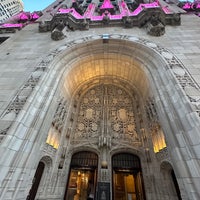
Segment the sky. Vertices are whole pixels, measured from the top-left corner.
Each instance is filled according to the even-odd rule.
[[[55,1],[56,0],[22,0],[24,4],[24,11],[32,11],[30,12],[42,10]],[[192,2],[195,0],[189,0],[188,1]],[[184,0],[178,0],[181,1],[186,1]]]
[[[30,12],[42,10],[45,8],[50,4],[56,0],[23,0],[24,6],[24,11],[32,11]]]

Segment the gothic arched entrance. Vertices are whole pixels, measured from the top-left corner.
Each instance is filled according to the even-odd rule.
[[[120,199],[126,200],[130,200],[128,199],[135,200],[145,200],[145,195],[144,191],[142,173],[140,161],[139,157],[135,155],[127,153],[121,153],[114,155],[112,158],[112,165],[113,185],[113,199],[116,200],[122,200]]]
[[[26,199],[27,200],[34,200],[36,196],[40,182],[45,168],[45,164],[43,162],[39,162],[38,166],[35,173],[32,183],[32,186],[29,192],[29,194]]]
[[[123,185],[123,193],[122,199],[145,200],[144,195],[141,174],[141,167],[139,157],[126,153],[113,156],[113,162],[111,165],[111,149],[117,147],[117,145],[124,146],[131,148],[141,146],[141,139],[143,132],[141,132],[141,122],[143,114],[138,114],[142,112],[142,102],[140,102],[138,93],[127,83],[116,79],[115,82],[108,77],[104,77],[101,82],[95,83],[95,80],[89,83],[87,88],[83,87],[78,91],[73,104],[74,109],[72,117],[73,125],[72,125],[70,138],[71,148],[82,145],[84,148],[90,145],[94,146],[98,151],[100,156],[100,166],[101,168],[96,171],[98,183],[98,191],[94,196],[101,199],[103,198],[110,199],[110,187],[113,187],[114,195],[112,198],[117,200],[117,186],[115,187],[116,180],[122,178],[126,184],[130,183],[129,189]],[[73,155],[70,166],[71,172],[70,170],[68,189],[66,200],[77,197],[82,200],[86,200],[86,197],[89,180],[94,176],[94,170],[98,168],[90,163],[93,161],[87,159],[91,156],[89,152],[81,153],[80,152]],[[128,163],[123,168],[119,163],[128,161]],[[115,179],[112,183],[112,169],[114,174]],[[94,178],[91,181],[96,188],[96,183]],[[80,191],[78,184],[82,186]]]
[[[127,152],[127,149],[134,154],[140,156],[142,172],[144,173],[144,185],[146,194],[146,198],[161,199],[161,192],[164,184],[160,182],[160,171],[156,169],[159,167],[162,160],[175,155],[166,153],[168,150],[166,143],[170,147],[169,151],[173,151],[176,135],[180,127],[176,127],[173,120],[175,120],[177,125],[181,125],[181,119],[178,112],[174,112],[177,108],[173,100],[177,100],[182,94],[182,90],[176,90],[172,86],[176,81],[172,73],[168,68],[167,62],[163,57],[174,62],[174,57],[166,51],[151,43],[137,44],[137,38],[131,37],[127,37],[131,41],[112,39],[107,43],[102,43],[101,39],[82,43],[69,50],[64,51],[60,57],[59,63],[54,62],[50,68],[56,73],[54,80],[59,80],[60,84],[55,88],[57,97],[63,101],[66,106],[65,112],[66,116],[62,114],[55,114],[56,123],[60,129],[61,138],[66,140],[58,142],[58,148],[63,147],[63,158],[57,158],[63,160],[63,167],[59,170],[70,179],[71,173],[67,174],[68,168],[73,169],[67,159],[72,157],[71,152],[80,151],[84,149],[92,149],[99,154],[99,165],[96,179],[98,183],[109,183],[112,190],[112,152]],[[155,52],[150,48],[156,48],[160,53]],[[79,56],[78,59],[73,53],[75,50]],[[60,49],[65,49],[69,46],[64,46]],[[58,108],[62,108],[59,103]],[[148,194],[153,194],[149,198]],[[180,111],[184,114],[185,110]]]
[[[84,152],[79,152],[74,154],[72,157],[70,167],[70,172],[67,189],[66,190],[65,200],[70,200],[75,199],[82,200],[86,200],[90,197],[94,197],[95,193],[95,190],[97,182],[97,173],[98,161],[98,157],[95,153],[87,151],[82,151]]]
[[[179,186],[177,180],[174,170],[170,163],[166,161],[165,161],[161,163],[161,169],[162,181],[164,182],[165,186],[164,194],[162,194],[166,196],[170,199],[174,199],[173,198],[178,200],[182,200],[182,199]]]

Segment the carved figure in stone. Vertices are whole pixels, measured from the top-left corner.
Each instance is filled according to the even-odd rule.
[[[64,33],[57,28],[55,28],[51,33],[51,38],[56,41],[64,39],[65,36]]]
[[[105,14],[103,18],[103,23],[105,24],[109,24],[110,20],[109,15],[108,17],[109,12],[107,10],[103,13]]]
[[[171,25],[175,25],[173,26],[177,25],[180,25],[181,23],[181,21],[180,14],[175,13],[174,15],[173,13],[173,16],[171,20]]]
[[[59,40],[64,39],[65,36],[64,31],[65,24],[63,20],[58,21],[60,22],[55,23],[55,27],[52,31],[51,34],[51,38],[54,40]]]
[[[65,101],[62,99],[60,99],[60,100],[57,107],[56,112],[53,119],[52,124],[56,129],[57,130],[60,132],[62,131],[64,123],[66,116],[67,111],[66,110],[66,101]]]
[[[156,36],[160,36],[164,34],[165,32],[165,27],[163,22],[162,21],[164,20],[162,20],[160,15],[158,14],[153,14],[150,19],[149,22],[147,22],[146,26],[147,32],[149,35]]]
[[[81,16],[82,15],[84,14],[84,10],[82,6],[78,4],[80,3],[76,1],[75,1],[73,2],[71,7],[75,9],[77,13],[78,12]]]
[[[129,16],[125,16],[127,17],[124,17],[123,22],[125,27],[128,28],[132,28],[133,26],[133,21]]]
[[[39,23],[39,32],[45,32],[49,31],[48,28],[47,22],[46,24],[44,21],[43,21]]]
[[[85,30],[89,30],[89,23],[85,17],[84,20],[82,24],[82,28],[80,29]]]

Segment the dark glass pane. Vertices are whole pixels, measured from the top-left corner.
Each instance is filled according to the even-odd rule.
[[[113,168],[117,168],[130,169],[139,170],[140,168],[140,161],[138,157],[136,155],[124,153],[119,153],[121,154],[114,155],[112,160],[112,164]]]
[[[98,163],[98,157],[95,153],[91,152],[83,151],[85,152],[80,152],[73,155],[71,163],[71,167],[97,167]]]

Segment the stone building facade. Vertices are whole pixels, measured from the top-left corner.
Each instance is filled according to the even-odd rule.
[[[76,18],[74,24],[70,24],[74,18],[68,1],[56,1],[43,11],[43,16],[33,23],[14,33],[4,31],[0,37],[9,38],[0,44],[0,115],[0,200],[46,199],[50,200],[73,199],[85,200],[89,197],[97,200],[181,200],[200,200],[199,186],[200,182],[200,74],[200,19],[194,15],[181,14],[181,23],[175,25],[162,23],[153,24],[148,15],[142,15],[146,20],[146,26],[123,27],[122,23],[128,23],[136,18],[131,18],[122,22],[107,23],[115,14],[108,15],[97,24],[92,17],[82,21]],[[158,14],[164,16],[165,20],[177,18],[178,7],[175,14],[168,16],[159,11]],[[57,11],[61,8],[66,9],[63,15]],[[152,35],[156,31],[162,34]]]

